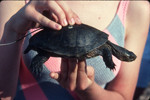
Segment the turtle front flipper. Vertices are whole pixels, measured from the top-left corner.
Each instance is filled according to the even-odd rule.
[[[34,75],[35,73],[35,76],[41,76],[41,74],[43,67],[43,65],[49,58],[51,56],[46,53],[41,52],[38,54],[33,58],[30,66],[29,69]]]
[[[112,70],[116,69],[115,68],[115,65],[112,59],[112,55],[111,51],[107,48],[105,48],[102,50],[102,54],[103,60],[104,61],[106,66]]]
[[[124,61],[130,62],[135,60],[136,59],[136,55],[132,52],[124,48],[114,44],[112,42],[108,41],[107,42],[107,43],[110,47],[111,45],[112,54],[119,59],[119,60]]]

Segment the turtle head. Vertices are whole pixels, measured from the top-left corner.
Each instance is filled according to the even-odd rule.
[[[126,56],[121,57],[122,59],[120,60],[130,62],[135,60],[137,57],[133,52],[129,52],[124,54]]]
[[[138,57],[132,52],[131,51],[128,59],[128,61],[133,61]]]

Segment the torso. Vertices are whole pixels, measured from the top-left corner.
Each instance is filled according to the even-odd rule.
[[[88,24],[96,28],[101,30],[105,30],[107,27],[111,22],[115,16],[116,14],[119,3],[119,1],[113,1],[109,2],[105,1],[66,1],[68,5],[72,5],[70,7],[79,17],[83,23]]]
[[[124,28],[124,24],[122,20],[122,15],[118,14],[118,11],[119,1],[112,1],[108,2],[102,1],[77,1],[79,2],[73,1],[66,1],[66,2],[69,6],[71,2],[71,4],[70,8],[78,15],[82,22],[98,29],[104,31],[108,34],[109,34],[109,40],[121,46],[125,45],[124,44],[124,37],[125,33]],[[28,70],[27,71],[26,65],[28,68],[33,58],[37,53],[34,51],[32,51],[25,55],[23,53],[23,62],[25,66],[21,66],[20,77],[18,92],[16,97],[20,98],[23,100],[22,98],[26,97],[27,98],[33,98],[37,97],[37,94],[41,93],[39,92],[44,92],[45,96],[44,95],[38,98],[41,98],[48,96],[46,97],[55,98],[52,100],[60,100],[59,96],[60,97],[62,97],[66,100],[73,100],[73,99],[67,91],[60,87],[56,81],[50,78],[49,73],[52,71],[59,71],[60,69],[60,65],[61,61],[60,58],[54,58],[50,57],[50,58],[43,66],[44,69],[42,73],[42,77],[39,79],[34,79],[31,74]],[[101,57],[97,55],[97,57],[91,59],[87,59],[87,65],[92,66],[94,67],[95,71],[95,80],[100,86],[104,88],[107,83],[114,79],[120,68],[120,66],[121,62],[117,60],[117,59],[113,57],[113,59],[116,65],[116,69],[115,72],[114,72],[107,68],[106,67]],[[23,46],[23,52],[26,47],[27,47],[28,43],[28,41],[31,36],[27,36],[29,37],[26,37],[25,42]],[[33,96],[28,96],[29,92],[24,91],[28,87],[28,90],[35,91],[33,92],[36,96],[35,97],[32,95]],[[33,85],[33,83],[37,83],[38,88],[35,90],[39,90],[37,91],[32,90],[35,87],[29,87]],[[19,92],[21,88],[24,89],[23,91],[24,92]],[[52,95],[48,93],[50,93],[55,93]],[[53,92],[55,91],[59,92],[57,93]],[[26,96],[20,96],[22,95],[20,94],[24,95]],[[21,99],[16,99],[16,100],[20,100]],[[43,84],[46,83],[48,84]],[[52,85],[51,87],[49,86]],[[47,99],[42,99],[45,100]]]

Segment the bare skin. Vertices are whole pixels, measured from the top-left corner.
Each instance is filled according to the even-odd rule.
[[[12,41],[17,40],[20,36],[25,35],[26,31],[32,27],[38,27],[37,23],[39,23],[42,25],[53,28],[57,30],[61,29],[61,27],[67,25],[68,23],[70,24],[81,23],[78,21],[77,23],[76,19],[78,19],[77,15],[72,12],[71,9],[66,6],[65,5],[65,9],[61,9],[61,7],[59,6],[60,2],[50,1],[42,0],[44,1],[34,1],[29,4],[30,5],[23,6],[25,5],[23,1],[2,1],[0,4],[0,15],[5,15],[0,17],[1,21],[2,21],[0,26],[1,32],[1,43],[11,42]],[[23,40],[15,44],[8,46],[4,46],[0,47],[1,56],[0,59],[1,66],[0,67],[0,81],[2,82],[0,85],[0,98],[8,100],[12,100],[15,95],[16,88],[18,76],[19,69],[20,63],[21,52],[21,48]],[[51,20],[46,17],[45,17],[40,13],[45,9],[50,9],[52,13],[53,12],[55,16],[57,16],[58,23],[55,22]],[[65,13],[70,13],[67,15],[65,15]],[[60,5],[62,6],[64,6],[64,4]],[[13,8],[15,10],[10,10]],[[57,11],[54,10],[57,8]],[[8,54],[7,56],[4,54]],[[73,18],[74,20],[71,19]],[[7,77],[2,77],[5,76]],[[7,82],[7,87],[6,85]],[[8,17],[7,15],[8,13]],[[9,60],[9,64],[8,62]],[[9,72],[9,76],[8,74]]]
[[[60,74],[56,73],[51,73],[51,77],[59,81],[60,85],[68,89],[77,93],[81,100],[132,100],[136,84],[142,55],[147,35],[149,26],[149,3],[144,1],[139,2],[134,1],[130,2],[126,20],[126,27],[125,25],[126,33],[125,48],[132,51],[137,55],[137,59],[131,63],[122,63],[119,73],[115,79],[109,84],[107,89],[101,88],[94,80],[94,70],[91,66],[86,66],[85,61],[80,61],[65,59],[62,60],[62,65]],[[0,3],[0,33],[1,43],[5,43],[7,42],[16,40],[20,35],[24,35],[29,28],[38,26],[38,24],[32,24],[38,22],[39,24],[53,28],[59,30],[63,26],[70,24],[76,24],[74,23],[80,24],[82,20],[82,23],[88,24],[97,28],[103,30],[107,27],[112,20],[115,14],[117,9],[118,1],[107,3],[108,6],[104,6],[107,2],[98,2],[94,1],[90,2],[89,1],[85,2],[80,1],[76,2],[67,1],[65,2],[45,1],[44,0],[39,3],[39,1],[32,2],[27,6],[23,8],[24,2],[20,1],[21,2],[9,1],[3,1]],[[0,61],[0,81],[2,82],[0,85],[0,97],[3,100],[10,100],[14,97],[16,88],[19,69],[20,64],[21,48],[23,40],[12,45],[0,47],[0,54],[1,52]],[[53,15],[57,22],[55,22],[41,15],[39,12],[41,12],[45,9],[48,9],[53,12]],[[14,10],[10,12],[12,6]],[[18,12],[17,11],[21,8],[23,9]],[[89,19],[95,19],[95,21],[91,20]],[[33,11],[34,14],[29,12]],[[7,4],[7,7],[3,6]],[[19,6],[13,6],[17,4]],[[53,9],[57,7],[57,10]],[[96,8],[99,11],[95,11]],[[110,12],[108,13],[102,13],[104,12]],[[61,74],[63,77],[59,77]],[[44,6],[42,9],[42,4]],[[35,10],[36,7],[38,11]],[[6,9],[2,11],[1,9]],[[8,84],[6,88],[6,83]],[[89,11],[89,7],[91,8]],[[15,15],[12,17],[10,16]],[[63,20],[66,19],[66,21]]]

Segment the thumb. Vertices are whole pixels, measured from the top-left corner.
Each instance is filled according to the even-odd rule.
[[[56,80],[60,79],[59,78],[59,73],[53,72],[51,72],[50,75],[50,77]]]

